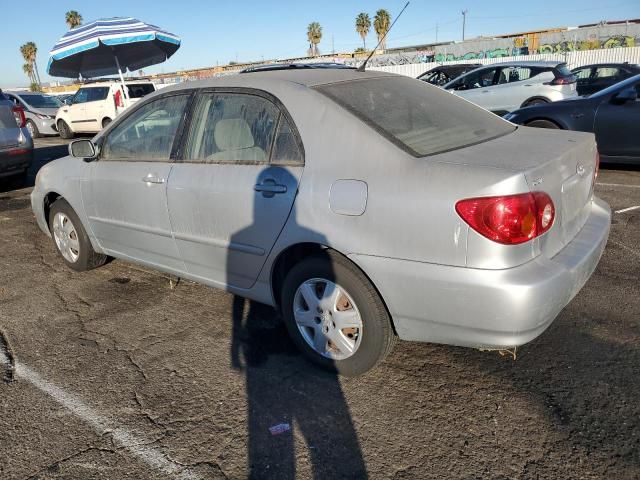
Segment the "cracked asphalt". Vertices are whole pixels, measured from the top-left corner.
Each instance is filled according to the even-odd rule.
[[[0,478],[7,479],[313,478],[600,479],[635,479],[640,472],[640,209],[614,215],[609,244],[594,276],[541,337],[518,350],[517,359],[464,348],[402,342],[379,368],[358,379],[344,379],[316,370],[297,353],[272,309],[241,301],[224,292],[183,281],[118,260],[87,273],[75,273],[64,267],[51,241],[38,230],[29,207],[30,188],[15,190],[5,186],[0,198],[0,352],[12,353],[11,365],[0,365]],[[640,205],[640,169],[602,169],[596,192],[617,210]],[[64,149],[39,140],[39,162]],[[272,436],[268,427],[288,423],[292,430]]]

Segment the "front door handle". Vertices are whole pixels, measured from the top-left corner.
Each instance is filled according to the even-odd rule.
[[[165,183],[165,179],[159,177],[155,174],[150,173],[148,174],[142,178],[142,181],[148,184],[163,184]]]
[[[256,184],[253,189],[257,192],[261,192],[263,196],[267,198],[271,198],[277,194],[282,194],[287,192],[287,188],[286,185],[277,184],[275,180],[271,179],[265,179],[262,183]]]

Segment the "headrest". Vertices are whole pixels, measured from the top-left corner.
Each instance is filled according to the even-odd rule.
[[[232,119],[222,119],[217,122],[214,131],[214,139],[217,146],[220,151],[236,150],[254,147],[254,139],[249,126],[245,120],[241,118],[234,118]]]

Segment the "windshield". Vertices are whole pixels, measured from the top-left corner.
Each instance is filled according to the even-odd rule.
[[[632,86],[636,83],[640,81],[640,75],[636,75],[606,88],[589,96],[589,98],[595,98],[599,97],[606,96]]]
[[[34,108],[58,108],[63,104],[56,98],[51,96],[39,94],[29,94],[25,95],[23,94],[19,96],[26,104]]]
[[[460,148],[481,142],[507,134],[515,130],[514,125],[487,111],[438,88],[424,82],[404,77],[395,76],[336,83],[315,88],[366,122],[392,141],[415,156],[425,156]]]

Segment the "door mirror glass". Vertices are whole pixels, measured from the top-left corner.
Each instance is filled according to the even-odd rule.
[[[635,101],[638,97],[638,93],[635,88],[631,87],[623,90],[613,97],[612,101],[617,104],[623,104],[627,102]]]
[[[69,146],[69,151],[70,155],[76,158],[91,159],[96,159],[96,149],[94,145],[91,140],[87,139],[80,139],[72,142]]]

